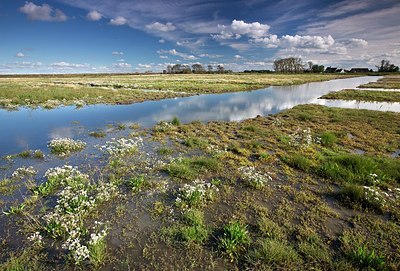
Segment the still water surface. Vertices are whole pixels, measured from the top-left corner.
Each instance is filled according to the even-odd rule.
[[[319,97],[329,92],[349,88],[354,88],[359,85],[378,80],[381,77],[359,77],[304,84],[302,85],[278,87],[274,86],[254,91],[222,94],[211,94],[180,98],[146,102],[127,105],[97,105],[87,106],[80,109],[70,106],[51,110],[22,108],[18,111],[12,111],[0,110],[0,156],[19,152],[28,149],[46,149],[47,142],[52,138],[66,137],[81,139],[87,137],[88,130],[92,130],[105,128],[108,124],[122,123],[126,124],[137,123],[142,127],[150,127],[161,121],[169,121],[176,115],[184,124],[195,120],[199,120],[204,122],[216,120],[233,121],[238,121],[259,115],[263,116],[276,113],[300,104],[312,103],[349,108],[358,108],[395,111],[400,112],[400,103],[364,103],[320,100]]]

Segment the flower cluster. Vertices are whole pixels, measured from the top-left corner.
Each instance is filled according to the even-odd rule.
[[[178,195],[175,202],[177,206],[184,209],[192,207],[199,207],[203,205],[209,201],[212,201],[214,197],[216,192],[218,192],[218,188],[211,184],[201,180],[196,180],[191,184],[186,184],[178,190]]]
[[[311,129],[310,128],[304,129],[297,128],[295,132],[289,135],[290,140],[289,143],[290,145],[301,148],[306,148],[310,146],[313,142],[313,138],[311,133]]]
[[[58,138],[50,141],[49,140],[48,146],[51,152],[51,153],[56,154],[60,156],[66,156],[72,153],[73,152],[80,151],[85,148],[86,144],[86,143],[79,140],[74,140],[70,138]]]
[[[75,167],[64,165],[63,167],[49,168],[45,173],[44,177],[47,178],[47,182],[42,184],[37,187],[37,192],[44,196],[45,196],[52,192],[56,188],[61,185],[64,186],[71,186],[75,187],[75,186],[89,181],[89,176],[80,172]]]
[[[279,118],[275,118],[272,123],[273,125],[279,127],[283,125],[283,120],[282,120]]]
[[[368,183],[375,185],[379,183],[381,180],[378,175],[374,173],[370,173],[368,177]]]
[[[12,178],[19,179],[21,179],[26,176],[33,176],[37,174],[37,171],[31,166],[27,167],[21,167],[16,169],[12,174]]]
[[[32,242],[36,245],[40,245],[42,244],[42,240],[43,238],[40,233],[40,231],[39,233],[38,231],[34,233],[28,237],[28,240]]]
[[[87,175],[80,173],[77,169],[70,166],[65,166],[61,168],[54,168],[47,171],[45,176],[52,181],[65,186],[57,195],[58,197],[56,204],[53,210],[42,217],[45,231],[53,238],[64,238],[63,248],[70,251],[70,255],[76,264],[90,258],[90,250],[91,246],[100,240],[103,240],[106,235],[105,229],[101,230],[97,226],[95,231],[90,235],[90,239],[87,238],[88,232],[84,227],[84,218],[101,203],[110,200],[117,192],[117,188],[114,184],[102,182],[97,185],[90,185],[89,180]],[[101,225],[97,222],[96,225]]]
[[[142,145],[143,139],[140,137],[139,137],[132,139],[128,139],[122,138],[118,139],[112,138],[111,141],[106,141],[105,145],[100,146],[100,150],[113,156],[129,154],[134,152],[137,151],[138,147]]]
[[[363,186],[365,194],[365,199],[370,203],[377,206],[384,207],[386,203],[385,196],[389,196],[386,192],[382,192],[378,191],[378,188],[367,186]]]
[[[266,174],[258,171],[253,167],[247,166],[249,167],[240,167],[239,170],[241,174],[243,179],[251,186],[255,188],[259,189],[263,187],[268,184],[269,181],[272,181],[272,177],[268,174],[270,174],[268,171]]]

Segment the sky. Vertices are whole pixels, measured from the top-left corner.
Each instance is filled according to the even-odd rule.
[[[316,64],[343,68],[362,67],[375,68],[383,58],[400,66],[400,0],[301,0],[249,0],[245,1],[231,0],[139,0],[44,0],[21,1],[17,0],[0,0],[0,74],[29,73],[94,73],[163,71],[167,65],[182,64],[223,65],[227,70],[242,71],[246,69],[272,69],[273,60],[289,57],[300,57],[305,64],[310,61]]]

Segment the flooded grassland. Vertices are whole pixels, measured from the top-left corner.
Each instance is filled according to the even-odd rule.
[[[342,78],[354,77],[354,75],[322,74],[299,74],[295,75],[285,74],[236,74],[187,74],[123,75],[86,75],[8,76],[0,76],[0,106],[11,109],[20,106],[54,108],[63,105],[73,105],[80,107],[89,104],[127,104],[149,100],[158,100],[167,98],[182,97],[207,93],[223,93],[258,89],[273,85],[278,86],[293,85]]]
[[[196,120],[182,125],[180,118],[171,118],[146,129],[136,124],[114,124],[80,139],[51,139],[47,149],[25,151],[4,157],[1,163],[0,203],[3,213],[0,219],[1,270],[307,270],[398,270],[400,266],[400,113],[367,110],[332,108],[309,104],[296,106],[273,115],[253,117],[242,121],[213,121],[205,123]]]

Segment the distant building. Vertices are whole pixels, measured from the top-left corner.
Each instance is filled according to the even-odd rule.
[[[336,67],[328,67],[325,69],[325,73],[335,73],[337,69]]]
[[[371,71],[367,68],[353,68],[348,72],[353,73],[367,73]]]
[[[344,70],[340,68],[338,68],[338,70],[337,68],[335,72],[338,73],[344,73]]]

